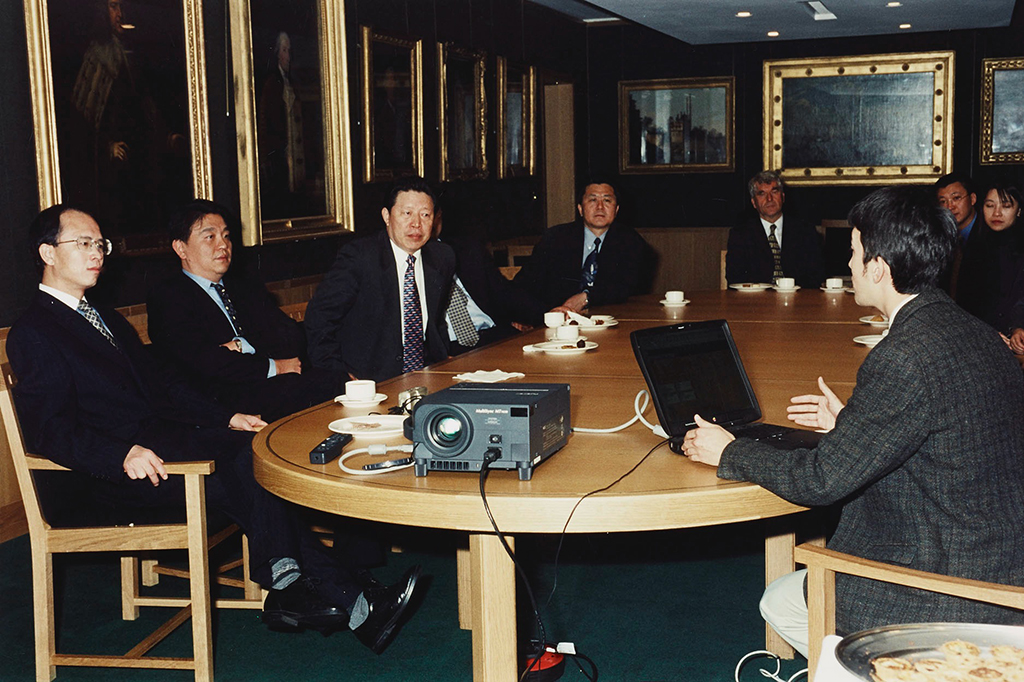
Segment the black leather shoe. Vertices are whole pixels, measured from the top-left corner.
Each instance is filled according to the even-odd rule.
[[[354,632],[361,642],[378,655],[390,644],[400,627],[399,620],[410,603],[412,595],[421,572],[421,566],[414,566],[405,573],[402,579],[393,585],[385,587],[366,588],[363,593],[369,605],[369,616]]]
[[[316,579],[301,577],[282,590],[270,590],[264,604],[262,621],[272,629],[281,630],[298,630],[309,628],[324,631],[339,629],[347,625],[350,616],[344,609],[329,604],[320,596]]]

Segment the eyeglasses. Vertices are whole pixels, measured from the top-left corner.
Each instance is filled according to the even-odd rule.
[[[95,248],[105,255],[110,255],[112,251],[112,244],[110,240],[106,239],[94,239],[86,237],[80,237],[76,239],[60,241],[55,242],[55,245],[70,243],[76,244],[77,248],[82,251],[88,251]]]

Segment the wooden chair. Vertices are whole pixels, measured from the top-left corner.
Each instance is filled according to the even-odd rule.
[[[809,655],[808,660],[809,682],[811,682],[821,654],[822,639],[827,635],[835,633],[835,573],[841,573],[1012,608],[1024,610],[1024,588],[936,574],[865,559],[806,543],[795,547],[795,561],[807,565],[808,573],[807,593],[809,622]]]
[[[211,602],[206,525],[205,477],[214,471],[213,461],[178,462],[165,464],[168,474],[184,476],[186,521],[178,524],[73,527],[67,528],[54,527],[44,517],[32,471],[69,471],[63,467],[44,458],[26,452],[10,389],[15,381],[6,364],[0,384],[0,414],[13,461],[28,523],[32,557],[36,676],[37,682],[48,682],[56,677],[56,666],[176,669],[193,670],[197,682],[213,680]],[[63,654],[56,652],[53,565],[53,554],[80,552],[132,552],[168,549],[187,549],[190,577],[190,598],[149,598],[137,600],[136,605],[180,607],[179,611],[163,625],[122,656]],[[190,617],[192,621],[193,658],[144,656],[147,652]],[[130,559],[122,559],[123,570]]]
[[[503,266],[498,269],[504,277],[509,280],[513,280],[518,272],[519,272],[522,266]]]
[[[725,290],[728,288],[728,284],[726,276],[726,268],[727,250],[723,248],[720,252],[720,290]]]

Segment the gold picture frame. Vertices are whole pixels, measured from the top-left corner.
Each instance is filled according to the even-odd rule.
[[[765,60],[763,67],[763,161],[765,169],[776,169],[790,185],[874,185],[904,183],[930,183],[952,170],[952,127],[954,100],[954,52],[938,52],[776,60]],[[887,126],[877,126],[878,120],[886,120]]]
[[[1024,131],[1019,124],[1024,118],[1024,57],[1005,59],[983,59],[980,140],[980,164],[1024,164]]]
[[[454,179],[468,180],[487,178],[488,166],[486,150],[486,125],[485,52],[455,47],[446,43],[437,43],[438,71],[438,120],[440,163],[440,180],[444,182]]]
[[[135,6],[129,3],[86,3],[79,0],[24,0],[39,204],[40,210],[60,202],[72,202],[92,212],[118,253],[138,255],[168,251],[165,218],[174,203],[212,196],[212,176],[201,0],[162,0],[150,3],[134,17]],[[91,35],[82,29],[92,26]]]
[[[422,40],[406,39],[373,31],[370,26],[361,26],[362,74],[361,81],[364,155],[363,182],[388,181],[402,175],[424,175],[423,57]]]
[[[536,113],[536,68],[531,66],[523,67],[509,64],[506,58],[499,56],[497,60],[497,159],[496,167],[498,179],[535,174],[535,154],[536,136],[534,124]]]
[[[731,172],[735,170],[734,135],[734,77],[710,77],[632,81],[619,82],[620,120],[619,152],[621,174],[635,174],[698,172]]]
[[[229,0],[240,206],[243,244],[249,246],[353,231],[351,151],[344,5],[327,0],[298,0],[285,6],[270,0]],[[287,53],[288,61],[279,61],[278,55]]]

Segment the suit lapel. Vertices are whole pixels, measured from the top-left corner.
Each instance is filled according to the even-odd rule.
[[[100,356],[122,364],[126,364],[126,359],[118,349],[114,348],[104,336],[82,315],[68,306],[45,293],[41,293],[39,300],[43,309],[48,313],[75,338],[87,346],[89,350],[96,353]],[[101,318],[106,322],[107,315],[111,314],[104,311],[97,311]],[[111,329],[116,341],[123,343]]]
[[[379,283],[382,294],[382,299],[380,303],[383,312],[382,317],[387,325],[386,329],[395,330],[399,346],[402,346],[402,322],[401,317],[402,293],[398,285],[398,272],[390,240],[386,231],[381,231],[376,241],[378,247],[379,273],[380,278]]]
[[[214,326],[213,332],[221,332],[215,338],[225,337],[226,341],[234,337],[234,330],[225,314],[200,285],[181,272],[182,283],[197,311]],[[224,284],[238,312],[239,304],[234,295],[230,280],[224,280]],[[244,331],[249,331],[244,321],[239,320]],[[247,339],[252,343],[257,343],[252,339]]]

